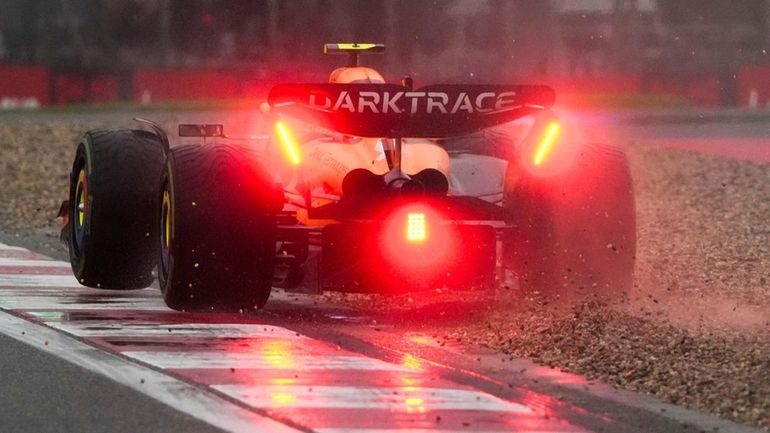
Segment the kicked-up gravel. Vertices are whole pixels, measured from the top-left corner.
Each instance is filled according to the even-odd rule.
[[[670,402],[707,411],[730,419],[770,430],[770,195],[770,165],[631,144],[626,147],[633,173],[637,203],[638,233],[637,263],[634,289],[611,299],[554,300],[518,293],[515,286],[473,296],[466,294],[415,294],[396,297],[326,294],[328,298],[380,313],[381,317],[397,316],[409,322],[413,311],[429,311],[441,321],[411,319],[422,332],[437,336],[437,340],[477,344],[628,389],[651,394]],[[451,300],[470,301],[474,308],[457,310]]]
[[[674,403],[701,409],[733,420],[770,429],[770,239],[770,166],[639,145],[627,146],[635,183],[639,237],[635,288],[615,299],[592,299],[555,303],[533,296],[522,296],[514,286],[474,296],[463,294],[376,296],[326,294],[326,299],[393,316],[431,306],[442,320],[403,321],[402,327],[418,326],[442,339],[481,345],[625,388],[645,392]],[[58,227],[54,217],[67,192],[67,176],[78,138],[86,129],[107,126],[131,126],[130,115],[120,113],[114,119],[90,120],[88,116],[0,118],[0,231],[6,236],[43,239],[60,254],[63,250],[57,246]],[[443,315],[442,307],[454,298],[480,306],[456,314],[455,321]]]

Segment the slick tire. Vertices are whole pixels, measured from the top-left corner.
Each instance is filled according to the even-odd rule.
[[[88,131],[78,145],[70,179],[68,226],[65,227],[71,265],[75,276],[81,284],[90,287],[115,290],[137,289],[147,287],[153,280],[152,271],[157,262],[154,247],[157,236],[158,188],[157,181],[163,168],[164,152],[160,139],[152,133],[140,130],[117,129]]]
[[[518,275],[520,288],[527,292],[535,292],[566,297],[609,296],[629,290],[632,286],[636,247],[636,225],[633,186],[627,158],[621,150],[605,145],[587,145],[579,153],[571,166],[562,173],[543,177],[532,175],[523,170],[514,188],[504,195],[510,218],[509,222],[514,228],[513,234],[503,243],[506,265]]]
[[[191,145],[174,148],[169,154],[161,180],[160,197],[160,231],[156,247],[160,255],[158,271],[161,290],[166,304],[171,308],[184,311],[223,311],[236,312],[251,311],[261,308],[268,299],[273,281],[276,238],[275,213],[280,207],[278,191],[267,172],[263,169],[259,154],[248,148],[230,145],[215,144],[211,145]]]

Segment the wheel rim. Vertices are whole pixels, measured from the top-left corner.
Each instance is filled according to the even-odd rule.
[[[75,217],[73,222],[74,226],[74,244],[78,252],[82,249],[86,230],[85,230],[88,220],[88,192],[87,175],[84,168],[79,171],[79,172],[75,190],[75,204],[74,215]]]
[[[171,247],[173,240],[173,221],[170,194],[168,188],[168,184],[166,184],[163,191],[160,224],[161,262],[161,271],[164,277],[168,277],[169,264]]]

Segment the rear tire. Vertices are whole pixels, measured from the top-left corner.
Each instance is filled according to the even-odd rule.
[[[275,235],[276,189],[269,175],[261,166],[259,155],[251,149],[230,145],[216,144],[184,146],[172,149],[168,157],[161,184],[160,237],[156,247],[160,250],[159,281],[166,304],[173,309],[187,311],[246,311],[260,309],[269,297],[273,280],[275,252]]]
[[[158,188],[157,181],[162,170],[164,153],[160,139],[152,133],[139,130],[118,129],[114,130],[95,130],[87,132],[78,146],[71,174],[67,234],[70,260],[74,275],[82,285],[91,287],[117,290],[145,288],[153,281],[152,270],[155,266],[154,239],[158,236],[156,223]]]
[[[504,244],[506,264],[518,274],[520,287],[526,292],[538,291],[547,294],[564,296],[587,295],[610,295],[629,290],[632,286],[636,246],[635,206],[632,181],[626,155],[618,149],[604,145],[591,145],[584,148],[571,168],[561,173],[539,178],[521,169],[520,179],[512,190],[506,193],[506,205],[510,210],[510,222],[515,228],[515,232]]]

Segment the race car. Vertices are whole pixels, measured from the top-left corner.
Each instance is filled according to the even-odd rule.
[[[137,118],[151,129],[100,129],[86,132],[77,148],[71,172],[69,199],[61,205],[62,238],[68,246],[73,275],[85,286],[116,290],[144,288],[152,283],[154,269],[165,301],[173,309],[189,311],[246,311],[263,308],[273,287],[292,287],[300,290],[394,293],[439,289],[475,290],[493,288],[514,276],[522,293],[537,291],[561,296],[582,291],[625,291],[632,283],[636,237],[634,195],[625,153],[611,146],[583,144],[571,139],[552,111],[556,93],[543,85],[431,85],[415,89],[411,78],[388,84],[376,70],[359,65],[359,54],[384,51],[381,44],[325,44],[325,52],[348,54],[347,66],[333,70],[327,83],[287,83],[274,86],[259,110],[270,134],[255,138],[226,136],[222,124],[179,125],[179,137],[195,137],[202,143],[170,145],[168,134],[155,123]]]

